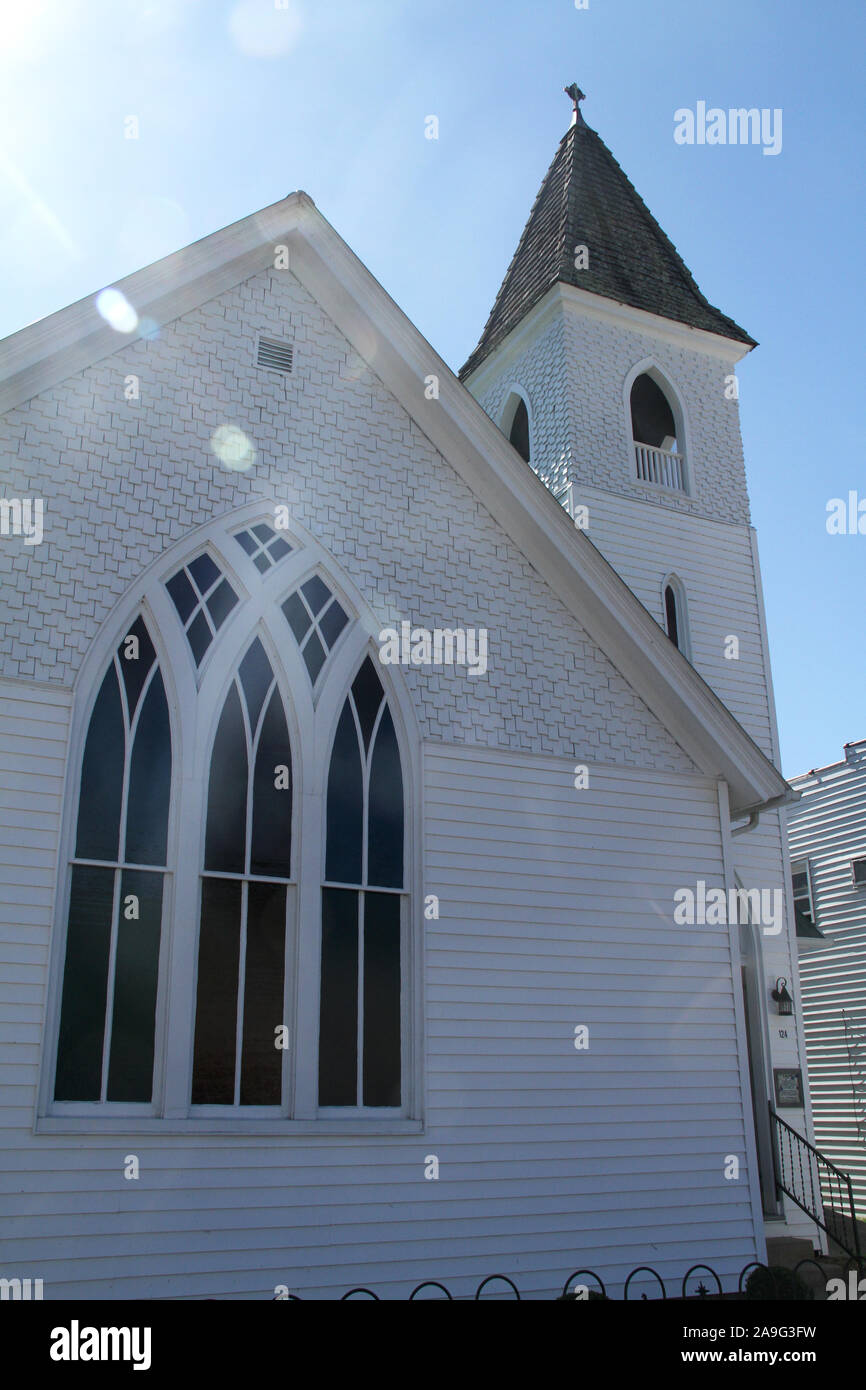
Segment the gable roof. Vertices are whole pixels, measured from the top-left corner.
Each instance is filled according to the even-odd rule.
[[[624,304],[753,346],[756,340],[704,298],[686,265],[598,134],[586,125],[580,114],[564,136],[542,183],[480,339],[459,373],[461,380],[470,375],[556,282],[562,282]],[[588,247],[588,268],[575,269],[575,247]]]
[[[274,268],[274,246],[287,246],[290,269],[576,618],[580,625],[704,774],[723,778],[728,783],[731,810],[737,814],[791,797],[781,774],[684,657],[582,530],[578,529],[536,474],[517,454],[487,414],[302,191],[116,282],[143,324],[132,334],[119,335],[98,316],[93,299],[82,300],[0,342],[0,414],[9,410],[143,336],[147,323],[166,324],[263,270]],[[428,399],[422,383],[431,373],[439,379],[439,398]]]

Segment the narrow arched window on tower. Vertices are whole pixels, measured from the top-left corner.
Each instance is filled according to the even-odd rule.
[[[665,588],[664,594],[666,626],[667,634],[676,646],[680,649],[680,638],[677,596],[672,585],[668,584]]]
[[[334,739],[327,786],[325,884],[323,888],[319,1058],[319,1106],[396,1107],[402,1103],[402,1035],[404,952],[404,789],[397,735],[384,692],[372,660],[365,658],[344,704]]]
[[[258,636],[245,653],[224,702],[211,754],[201,898],[192,1094],[193,1104],[246,1105],[280,1105],[284,1050],[275,1045],[280,1027],[286,1023],[285,992],[286,937],[291,905],[292,764],[286,714],[270,663]]]
[[[512,419],[509,434],[509,441],[526,462],[530,462],[530,438],[528,413],[526,403],[520,397]]]
[[[167,842],[172,759],[168,705],[155,651],[144,620],[139,616],[122,640],[103,679],[90,718],[82,762],[75,848],[71,871],[67,934],[54,1097],[65,1102],[151,1102],[153,1086],[155,1024],[164,880],[167,872]]]

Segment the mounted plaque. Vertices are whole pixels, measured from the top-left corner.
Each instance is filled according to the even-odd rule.
[[[803,1097],[802,1074],[801,1069],[790,1069],[774,1068],[774,1077],[776,1104],[777,1109],[786,1108],[803,1108],[804,1102]]]

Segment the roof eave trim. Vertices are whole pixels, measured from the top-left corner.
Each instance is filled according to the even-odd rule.
[[[154,324],[159,328],[215,297],[274,262],[274,249],[315,205],[306,193],[297,192],[261,211],[208,236],[111,284],[121,291],[137,312],[140,326],[131,334],[118,333],[101,318],[94,304],[97,292],[23,328],[0,343],[0,415],[134,342],[146,339]]]

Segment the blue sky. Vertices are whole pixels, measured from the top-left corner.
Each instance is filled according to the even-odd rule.
[[[459,368],[478,335],[571,109],[561,87],[576,79],[587,94],[584,115],[606,142],[682,254],[706,296],[747,328],[761,345],[739,368],[742,421],[754,523],[758,528],[783,756],[788,776],[841,758],[845,741],[866,737],[865,536],[826,534],[826,502],[854,490],[866,501],[864,446],[854,416],[862,396],[864,169],[862,52],[866,43],[866,9],[851,0],[592,0],[580,11],[568,0],[274,0],[4,0],[0,15],[0,337],[302,187],[452,367]],[[775,158],[752,146],[677,146],[673,112],[703,100],[709,105],[783,109],[783,147]],[[424,117],[438,115],[440,139],[424,139]],[[124,120],[138,117],[139,139],[124,139]]]

